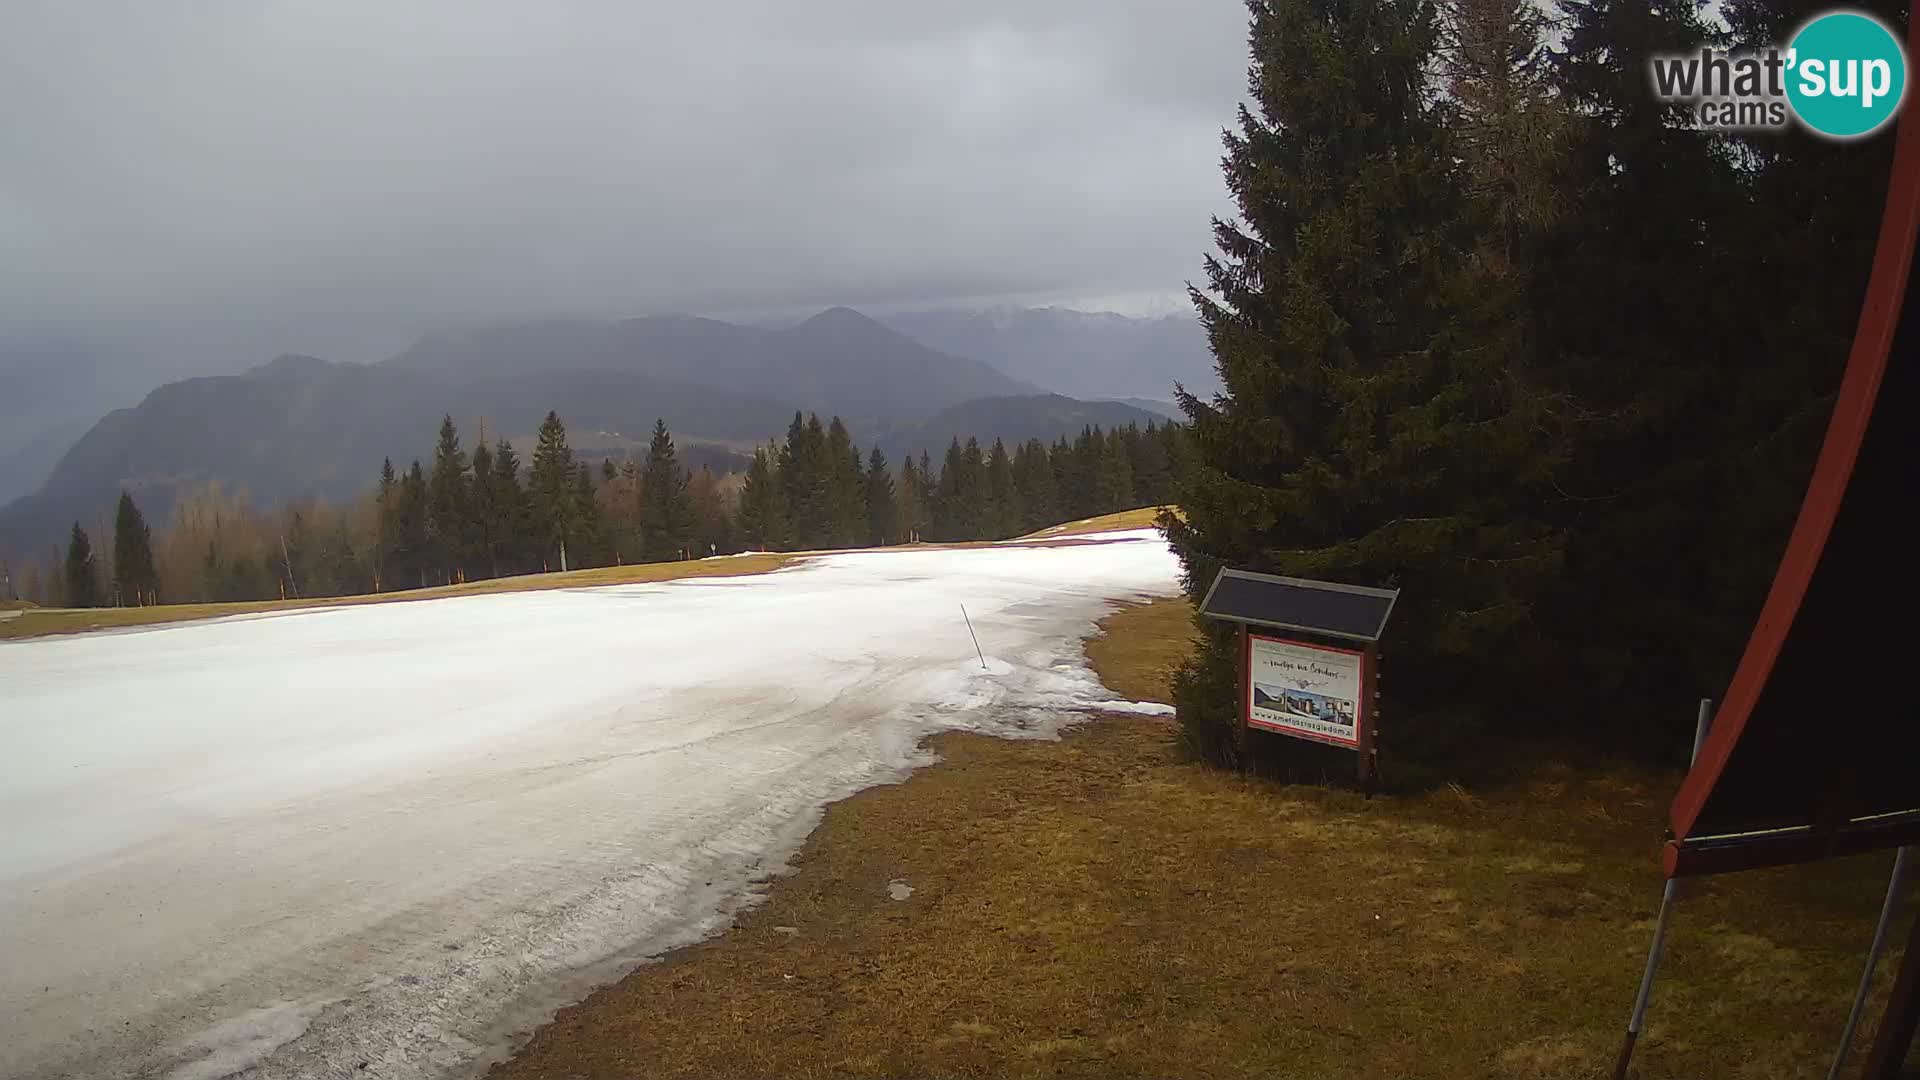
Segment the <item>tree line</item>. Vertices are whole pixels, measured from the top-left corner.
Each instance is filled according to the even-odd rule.
[[[1381,665],[1386,753],[1404,763],[1456,761],[1472,749],[1537,738],[1609,745],[1680,760],[1692,730],[1690,701],[1723,691],[1784,546],[1848,351],[1883,199],[1891,137],[1833,144],[1799,131],[1721,131],[1694,127],[1685,107],[1653,97],[1646,66],[1652,55],[1778,43],[1820,6],[1800,0],[1728,0],[1712,12],[1684,0],[1250,0],[1251,103],[1225,138],[1224,170],[1239,213],[1212,225],[1216,248],[1194,297],[1226,389],[1210,401],[1182,393],[1196,456],[1168,525],[1196,600],[1222,566],[1402,589]],[[1245,755],[1235,746],[1234,640],[1225,628],[1205,624],[1206,646],[1175,682],[1186,746],[1208,760],[1316,775],[1351,771],[1308,743],[1259,736]],[[1896,4],[1866,6],[1902,26]]]
[[[1173,423],[1084,430],[1075,438],[1015,446],[954,440],[937,466],[925,453],[892,469],[877,446],[863,456],[840,419],[796,414],[785,438],[757,448],[743,473],[682,466],[672,434],[661,419],[642,457],[585,461],[571,447],[564,422],[551,411],[541,425],[526,463],[509,440],[479,438],[468,452],[452,417],[443,418],[430,460],[397,468],[389,457],[367,496],[343,507],[308,498],[265,512],[253,510],[241,495],[210,484],[179,498],[166,525],[155,533],[129,493],[121,494],[110,553],[96,552],[93,534],[75,521],[59,574],[27,567],[18,590],[35,603],[74,607],[336,596],[402,590],[521,574],[702,557],[748,550],[816,550],[943,540],[999,539],[1065,520],[1169,501],[1187,459],[1185,428]]]
[[[1063,436],[1050,446],[1035,438],[1008,450],[1000,438],[984,450],[976,438],[952,439],[937,469],[927,452],[905,458],[896,474],[877,447],[863,460],[838,417],[823,427],[817,417],[796,415],[783,441],[757,449],[745,473],[739,501],[739,528],[743,542],[762,550],[800,550],[912,542],[998,539],[1023,534],[1053,523],[1169,501],[1187,456],[1183,427],[1173,424],[1130,425],[1105,431],[1089,425],[1072,441]]]

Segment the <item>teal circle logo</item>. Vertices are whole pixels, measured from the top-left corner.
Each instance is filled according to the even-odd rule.
[[[1789,43],[1787,98],[1798,118],[1813,131],[1838,140],[1866,136],[1888,122],[1900,108],[1906,88],[1906,56],[1896,36],[1879,20],[1862,12],[1838,11],[1816,17],[1801,28]]]

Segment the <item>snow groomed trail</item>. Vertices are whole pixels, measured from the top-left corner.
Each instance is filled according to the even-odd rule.
[[[1158,534],[1140,530],[1066,548],[1025,545],[827,555],[766,575],[308,610],[118,633],[0,643],[0,1078],[151,1076],[176,1080],[364,1074],[406,1080],[473,1071],[554,1009],[645,959],[723,928],[813,827],[826,803],[926,764],[925,736],[952,728],[1045,738],[1092,709],[1120,707],[1085,666],[1079,643],[1115,602],[1176,594],[1178,566]],[[959,609],[964,602],[987,658],[983,671]]]

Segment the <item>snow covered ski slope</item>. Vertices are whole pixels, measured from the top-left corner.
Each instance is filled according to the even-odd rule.
[[[310,610],[120,633],[0,643],[0,1078],[151,1075],[161,1077],[371,1075],[404,1079],[468,1070],[556,1006],[657,952],[713,932],[754,896],[752,885],[795,848],[827,802],[922,764],[921,738],[944,728],[1045,735],[1110,696],[1084,666],[1079,643],[1113,601],[1175,594],[1177,566],[1161,539],[1149,532],[1109,534],[1101,544],[855,553],[814,558],[771,575]],[[987,658],[983,671],[959,609],[964,602]]]

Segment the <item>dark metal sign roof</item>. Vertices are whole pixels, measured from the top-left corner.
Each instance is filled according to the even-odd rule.
[[[1233,569],[1222,569],[1200,605],[1202,615],[1252,625],[1309,632],[1365,642],[1379,640],[1399,591],[1268,575]]]

